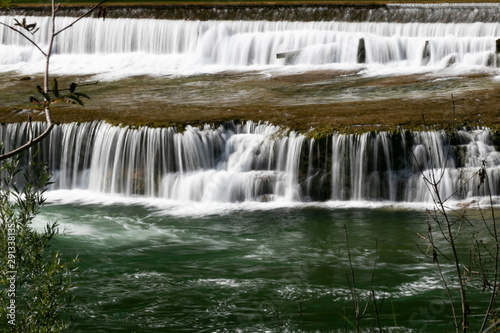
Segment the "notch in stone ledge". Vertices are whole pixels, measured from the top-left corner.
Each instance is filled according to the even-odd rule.
[[[285,59],[285,64],[293,64],[299,55],[301,51],[302,50],[297,50],[293,51],[290,51],[278,53],[276,54],[276,58],[279,59]]]
[[[486,61],[486,66],[489,67],[500,67],[499,61],[500,53],[500,39],[497,39],[495,42],[495,52],[490,53]]]
[[[422,64],[423,66],[427,65],[430,59],[430,49],[429,42],[427,39],[425,42],[424,49],[422,55]]]
[[[360,38],[359,40],[357,54],[357,62],[360,63],[365,63],[366,61],[366,51],[365,42],[364,38]]]
[[[495,42],[495,52],[489,54],[487,59],[486,62],[486,66],[491,67],[499,67],[499,63],[500,43],[500,39],[497,39]]]
[[[496,41],[495,52],[494,61],[495,59],[495,64],[492,65],[498,67],[499,67],[499,62],[500,46],[500,39],[497,39]]]

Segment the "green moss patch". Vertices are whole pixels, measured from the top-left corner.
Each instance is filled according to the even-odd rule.
[[[486,75],[480,75],[446,79],[425,75],[397,77],[364,78],[354,73],[309,73],[293,75],[275,75],[270,77],[257,74],[226,73],[208,76],[178,77],[137,77],[78,88],[91,97],[84,107],[57,104],[51,109],[54,121],[60,123],[102,120],[118,125],[163,127],[168,126],[184,127],[188,125],[220,124],[226,121],[260,121],[267,122],[319,138],[335,130],[344,133],[358,133],[370,131],[393,131],[399,129],[448,128],[459,126],[500,128],[500,83]],[[0,123],[27,121],[27,110],[31,108],[28,97],[35,94],[34,89],[41,79],[33,76],[31,80],[4,75],[0,79]],[[58,77],[60,88],[75,81],[82,84],[95,82],[91,77]],[[455,113],[453,118],[453,100]]]

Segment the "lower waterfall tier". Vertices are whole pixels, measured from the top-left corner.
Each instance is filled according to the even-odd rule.
[[[449,134],[443,131],[416,132],[412,131],[367,133],[346,135],[335,133],[317,140],[269,124],[248,122],[241,124],[229,122],[217,128],[206,126],[202,128],[187,127],[182,134],[174,128],[136,128],[112,126],[104,122],[57,125],[48,138],[39,147],[38,158],[47,162],[53,175],[52,189],[83,189],[100,193],[119,194],[125,196],[147,196],[183,201],[211,202],[274,201],[324,201],[328,200],[353,201],[432,202],[433,198],[425,179],[439,178],[439,189],[442,197],[460,200],[489,195],[489,191],[495,196],[500,195],[500,155],[495,146],[496,135],[489,130],[459,131]],[[0,134],[6,150],[18,145],[25,140],[28,127],[27,122],[0,126]],[[42,131],[44,123],[34,123],[35,131]],[[486,178],[479,176],[484,169]]]

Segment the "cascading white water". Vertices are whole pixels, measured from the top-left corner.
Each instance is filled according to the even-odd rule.
[[[59,74],[100,74],[105,77],[121,77],[131,75],[158,75],[207,73],[231,70],[248,70],[287,69],[298,66],[303,69],[313,69],[319,66],[336,69],[357,68],[374,69],[399,67],[419,71],[446,67],[451,64],[459,64],[466,68],[496,65],[496,41],[500,35],[500,25],[496,23],[417,23],[320,21],[312,22],[276,21],[200,21],[121,18],[102,20],[87,17],[57,37],[52,72]],[[43,58],[23,38],[0,25],[0,72],[17,71],[28,73],[41,71]],[[29,17],[28,21],[46,27],[49,23],[48,17]],[[35,40],[43,45],[47,44],[47,32],[42,29],[35,36]],[[62,27],[70,23],[75,18],[63,17],[57,20],[57,26]],[[365,49],[364,64],[358,64],[361,38]],[[13,17],[0,15],[0,21],[13,24]]]
[[[97,192],[115,194],[156,196],[177,200],[233,202],[237,201],[282,199],[288,201],[301,200],[298,176],[300,154],[305,137],[292,132],[287,136],[276,126],[248,122],[244,125],[214,128],[207,127],[203,129],[188,127],[184,133],[178,133],[172,128],[157,129],[147,128],[136,129],[116,127],[102,123],[69,124],[57,126],[51,133],[48,144],[40,147],[40,158],[48,162],[54,174],[55,183],[52,189],[86,189]],[[1,137],[6,149],[20,144],[28,129],[26,124],[13,124],[2,127]],[[37,132],[41,130],[41,124],[35,123]]]
[[[319,140],[309,139],[295,132],[287,133],[275,126],[250,122],[240,125],[231,123],[215,128],[206,125],[203,129],[188,127],[182,134],[171,128],[141,128],[115,127],[103,122],[77,124],[56,125],[47,141],[40,146],[40,158],[48,163],[54,175],[53,189],[84,189],[94,192],[133,196],[138,195],[164,198],[179,201],[215,202],[332,200],[351,201],[432,202],[433,198],[424,178],[440,177],[439,187],[442,198],[464,199],[485,195],[485,186],[478,187],[480,180],[476,173],[484,163],[487,174],[487,184],[493,195],[500,195],[500,153],[495,150],[489,130],[461,131],[455,133],[452,145],[448,136],[444,131],[391,133],[387,132],[344,135],[335,133],[328,138]],[[24,123],[0,126],[0,137],[7,149],[20,143],[26,134],[28,125]],[[40,131],[44,125],[35,122],[35,130]]]

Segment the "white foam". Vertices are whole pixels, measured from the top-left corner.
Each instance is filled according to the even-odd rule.
[[[39,232],[43,232],[48,224],[52,224],[55,222],[57,223],[59,234],[66,235],[76,236],[89,235],[94,235],[98,234],[97,229],[88,224],[80,223],[76,223],[70,222],[64,219],[59,216],[61,218],[54,218],[54,216],[49,216],[42,214],[38,214],[34,220],[32,226],[35,230]]]
[[[208,215],[226,215],[238,211],[269,211],[283,209],[321,208],[332,209],[387,209],[424,211],[433,208],[434,204],[430,202],[409,202],[371,201],[359,200],[314,202],[276,201],[265,202],[251,201],[227,203],[221,202],[211,202],[177,201],[154,197],[129,196],[98,193],[86,190],[57,190],[46,192],[47,205],[65,205],[69,204],[106,206],[115,205],[136,205],[146,207],[153,210],[152,214],[157,215],[200,217]],[[490,203],[488,198],[482,198],[476,197],[461,201],[451,201],[446,204],[451,209],[464,207],[474,209],[480,207],[487,207]],[[60,220],[61,227],[68,227],[72,234],[89,234],[95,231],[89,226],[81,225],[77,226]],[[138,227],[129,227],[136,224],[124,221],[122,224],[124,229],[134,231]],[[500,207],[500,197],[493,197],[493,207]],[[47,220],[39,221],[39,228],[43,228]]]

